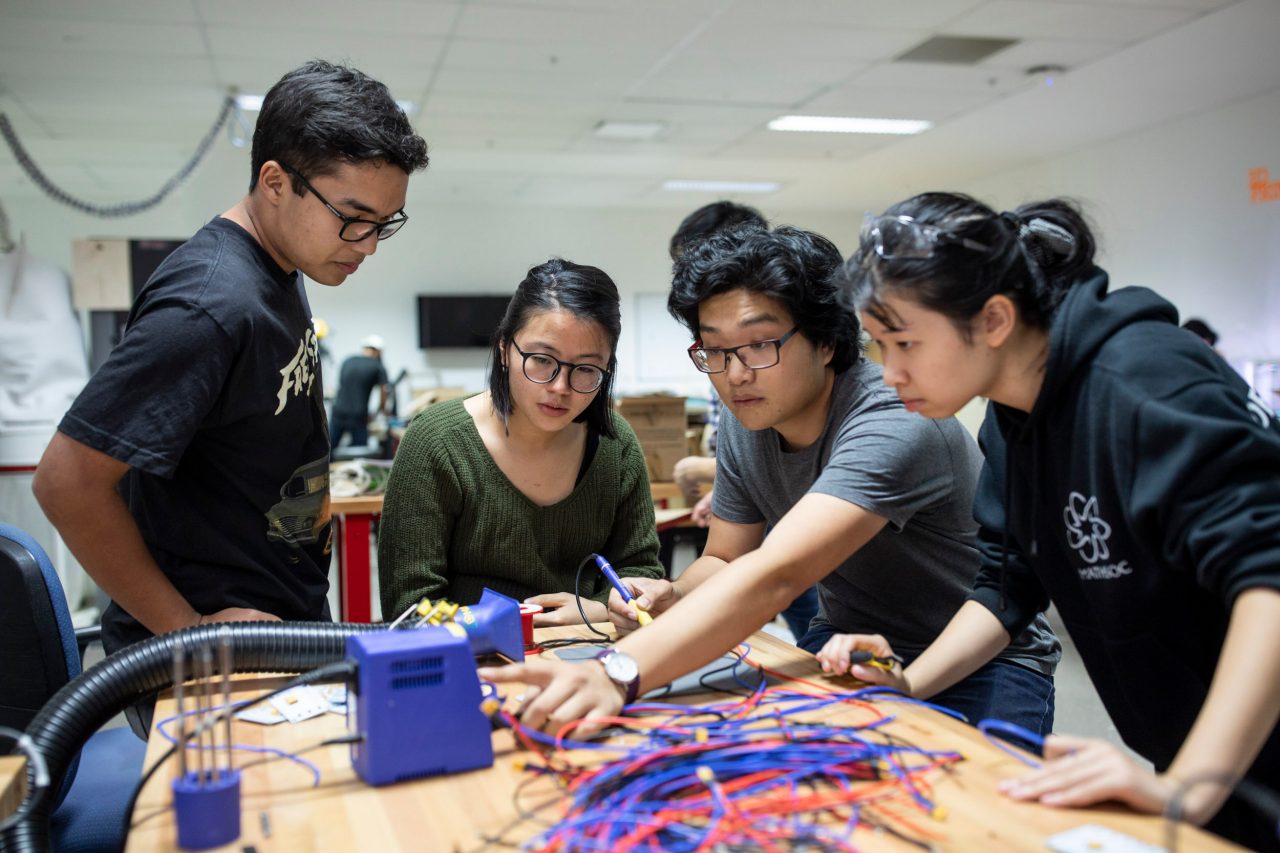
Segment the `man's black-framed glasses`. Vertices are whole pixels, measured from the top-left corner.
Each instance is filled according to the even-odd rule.
[[[569,386],[573,391],[585,394],[592,393],[601,387],[609,371],[592,364],[578,364],[562,361],[546,353],[532,352],[525,352],[512,340],[512,344],[523,359],[523,372],[527,379],[538,384],[549,384],[557,378],[562,368],[568,368]]]
[[[932,257],[938,245],[943,244],[959,245],[975,251],[986,251],[989,246],[932,225],[918,222],[909,216],[887,216],[867,213],[860,237],[863,256],[870,257],[871,248],[880,259],[888,260]]]
[[[387,239],[397,233],[409,219],[402,209],[394,218],[379,222],[344,215],[322,196],[299,171],[281,162],[281,168],[299,179],[305,187],[337,217],[343,222],[338,236],[345,242],[360,242],[366,239],[372,234],[376,234],[376,239],[380,241]]]
[[[743,366],[749,369],[762,369],[772,367],[779,363],[781,347],[799,330],[797,326],[779,338],[763,340],[728,348],[702,346],[701,341],[695,341],[688,349],[689,357],[699,371],[710,374],[725,372],[728,366],[728,357],[733,354]]]

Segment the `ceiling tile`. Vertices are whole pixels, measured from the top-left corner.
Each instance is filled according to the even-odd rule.
[[[1132,6],[1117,2],[1101,4],[1096,3],[1032,0],[993,0],[947,24],[946,32],[950,34],[992,36],[1016,38],[1087,39],[1104,41],[1129,42],[1152,36],[1184,22],[1195,16],[1194,12],[1184,9],[1164,8],[1153,6]]]
[[[6,14],[0,33],[0,50],[16,49],[52,52],[90,52],[104,56],[119,54],[180,57],[203,56],[206,52],[197,27],[193,25],[147,23],[135,21],[95,21],[42,18],[12,17]]]
[[[811,59],[815,57],[834,58],[853,62],[893,57],[922,39],[918,32],[901,30],[876,30],[854,27],[781,22],[766,24],[736,17],[730,14],[716,20],[692,40],[687,50],[696,53],[729,54],[754,57],[763,67],[777,67],[789,58]]]
[[[317,34],[328,33],[346,34],[350,40],[353,34],[376,33],[404,36],[444,36],[449,33],[461,8],[458,2],[425,2],[421,0],[373,0],[365,5],[355,6],[345,0],[309,0],[303,5],[292,3],[265,3],[258,0],[191,0],[200,11],[200,19],[209,26],[256,30],[269,33],[280,47],[282,41],[307,41]]]
[[[753,22],[764,22],[773,25],[779,22],[812,23],[824,27],[838,26],[890,30],[894,29],[927,32],[942,27],[955,18],[981,5],[987,0],[911,0],[907,2],[886,2],[882,0],[789,0],[783,4],[775,0],[740,0],[733,8],[732,17]]]

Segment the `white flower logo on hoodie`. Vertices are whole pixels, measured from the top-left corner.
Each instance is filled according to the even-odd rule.
[[[1111,533],[1111,526],[1099,517],[1097,498],[1084,496],[1077,492],[1072,492],[1064,509],[1064,520],[1066,525],[1068,544],[1077,551],[1084,561],[1091,564],[1110,556],[1107,540]]]

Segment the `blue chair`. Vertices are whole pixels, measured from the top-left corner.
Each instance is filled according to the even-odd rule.
[[[62,586],[45,551],[27,532],[0,522],[0,624],[4,625],[0,640],[0,724],[23,731],[49,698],[81,673],[83,648],[100,636],[100,628],[74,630]],[[146,745],[127,726],[100,731],[88,740],[57,790],[51,824],[52,848],[59,853],[88,853],[122,848],[125,807],[140,777]]]

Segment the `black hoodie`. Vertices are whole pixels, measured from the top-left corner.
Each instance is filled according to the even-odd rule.
[[[1108,291],[1107,275],[1098,269],[1070,289],[1052,324],[1044,383],[1030,414],[992,403],[979,436],[987,460],[974,502],[983,562],[971,597],[990,609],[1014,637],[1053,600],[1112,719],[1126,743],[1163,771],[1171,763],[1201,708],[1222,647],[1231,606],[1242,591],[1257,586],[1280,588],[1280,424],[1242,379],[1202,341],[1178,327],[1175,307],[1144,287]],[[1275,789],[1280,781],[1280,738],[1274,729],[1249,776]],[[1258,649],[1260,655],[1278,654],[1280,649]]]

